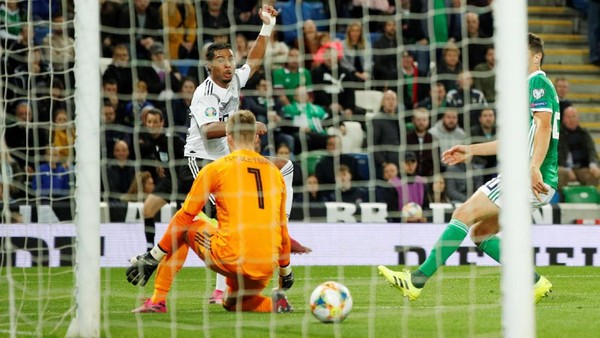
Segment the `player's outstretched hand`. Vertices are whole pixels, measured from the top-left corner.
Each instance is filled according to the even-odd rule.
[[[274,19],[279,13],[275,8],[269,5],[263,5],[259,10],[259,15],[262,21],[265,25],[270,25],[271,21],[271,19]]]
[[[292,287],[294,283],[294,278],[292,270],[290,265],[289,265],[285,267],[280,267],[279,272],[279,287],[285,291],[286,291]]]
[[[151,276],[158,266],[159,262],[148,252],[136,256],[130,260],[131,264],[126,272],[127,280],[134,285],[145,286]]]
[[[449,165],[455,165],[460,163],[467,162],[471,160],[472,156],[467,145],[457,145],[443,152],[442,157],[442,163]]]

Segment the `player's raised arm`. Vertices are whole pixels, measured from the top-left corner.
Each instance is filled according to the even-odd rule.
[[[278,12],[276,9],[269,5],[265,5],[259,9],[259,15],[263,23],[263,25],[254,45],[250,51],[246,63],[251,67],[250,77],[259,69],[263,62],[265,51],[273,29],[274,29]]]

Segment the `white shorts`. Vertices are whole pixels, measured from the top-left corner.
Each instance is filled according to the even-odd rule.
[[[490,180],[480,187],[478,190],[485,194],[490,200],[500,208],[501,208],[501,201],[500,197],[501,193],[500,186],[500,174],[499,176]],[[555,193],[555,189],[547,184],[544,184],[548,190],[548,194],[539,194],[541,201],[537,199],[532,190],[530,193],[530,202],[532,209],[536,209],[548,204],[551,200]]]

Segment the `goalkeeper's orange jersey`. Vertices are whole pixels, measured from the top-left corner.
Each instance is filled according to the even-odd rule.
[[[218,218],[218,229],[212,239],[211,250],[221,259],[220,264],[225,267],[238,266],[243,274],[258,278],[271,277],[275,267],[289,264],[290,245],[285,208],[286,192],[283,176],[276,166],[256,152],[248,150],[238,150],[207,165],[199,173],[182,207],[182,211],[190,215],[197,215],[202,210],[211,193],[215,196]]]

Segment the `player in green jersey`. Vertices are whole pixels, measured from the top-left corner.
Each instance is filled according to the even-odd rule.
[[[500,240],[496,235],[499,231],[498,219],[500,208],[500,176],[489,181],[481,187],[463,204],[454,211],[450,222],[434,246],[430,254],[422,265],[412,273],[407,270],[396,272],[382,266],[377,267],[389,283],[401,290],[402,294],[412,300],[418,298],[426,282],[437,270],[458,248],[469,232],[473,241],[479,248],[496,261],[500,262]],[[549,203],[557,188],[558,176],[558,157],[557,150],[559,135],[559,103],[555,88],[540,67],[543,59],[543,45],[541,39],[529,33],[529,75],[530,113],[529,146],[531,186],[531,208],[538,208]],[[497,140],[486,143],[454,146],[442,154],[442,161],[450,166],[468,161],[474,156],[493,155],[497,153]],[[536,303],[550,292],[552,285],[546,278],[534,272],[534,302]]]

